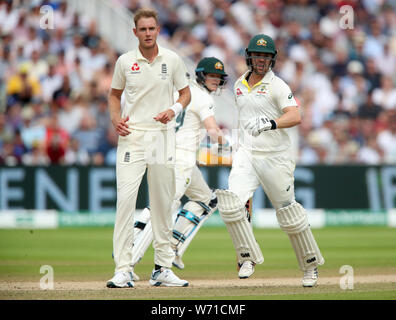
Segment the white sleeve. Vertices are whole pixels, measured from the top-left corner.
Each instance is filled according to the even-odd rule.
[[[287,107],[294,106],[298,106],[298,105],[290,88],[283,80],[279,80],[278,87],[276,93],[276,100],[277,104],[281,110]]]
[[[214,103],[213,99],[204,99],[204,97],[203,96],[201,102],[198,108],[197,113],[199,117],[202,122],[207,118],[211,116],[214,116]]]
[[[187,70],[184,63],[181,58],[178,55],[175,62],[175,67],[173,77],[173,82],[176,89],[176,90],[180,90],[188,86],[189,84],[188,75]]]
[[[121,59],[121,57],[119,57],[116,62],[116,64],[114,70],[111,86],[111,88],[122,90],[125,88],[126,80],[125,75],[123,71]]]

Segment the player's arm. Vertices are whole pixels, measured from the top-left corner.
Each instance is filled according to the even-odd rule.
[[[178,90],[179,94],[179,97],[175,104],[168,109],[160,113],[155,117],[154,118],[155,120],[165,124],[172,120],[177,114],[183,111],[191,101],[191,92],[189,86],[186,86],[186,87],[180,90]]]
[[[108,98],[108,106],[110,118],[113,125],[117,133],[121,136],[126,136],[131,133],[127,124],[128,119],[129,121],[129,115],[125,118],[121,118],[121,97],[123,90],[111,88]]]
[[[286,107],[281,110],[285,113],[283,113],[282,116],[277,119],[274,120],[276,124],[276,128],[280,129],[283,128],[290,128],[295,126],[301,123],[301,116],[299,110],[297,106],[289,106],[291,107]]]
[[[227,142],[222,131],[218,126],[214,116],[209,116],[203,121],[205,129],[206,129],[212,141],[214,141],[218,143],[219,144],[223,145],[227,144]]]

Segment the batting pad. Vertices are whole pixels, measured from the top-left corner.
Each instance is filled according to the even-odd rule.
[[[209,217],[213,211],[210,207],[206,206],[202,203],[200,203],[193,201],[188,201],[183,207],[178,214],[174,226],[172,242],[172,246],[178,256],[182,256],[190,243],[200,228],[203,224]]]
[[[246,261],[251,261],[259,265],[265,261],[260,248],[254,236],[252,226],[248,220],[247,216],[248,214],[245,208],[245,206],[240,200],[237,195],[230,191],[217,189],[215,192],[218,199],[218,207],[221,217],[226,225],[232,239],[235,248],[237,252],[238,262],[240,264]]]
[[[132,264],[133,266],[141,260],[149,246],[153,240],[152,228],[150,218],[150,210],[146,207],[141,213],[135,223],[134,228],[134,243],[132,249]]]
[[[277,210],[276,215],[281,229],[288,235],[297,258],[301,270],[306,271],[324,263],[324,258],[323,258],[310,228],[305,209],[297,202],[293,202],[293,203],[283,208]]]

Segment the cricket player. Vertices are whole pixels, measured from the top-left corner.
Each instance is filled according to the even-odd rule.
[[[207,133],[219,148],[220,152],[230,152],[229,144],[216,122],[214,115],[214,101],[211,94],[219,94],[227,81],[224,65],[220,60],[214,57],[206,57],[199,61],[195,71],[197,81],[191,81],[190,87],[191,91],[191,102],[179,116],[177,120],[178,124],[176,128],[176,191],[172,209],[174,213],[179,208],[181,196],[185,195],[189,198],[177,215],[173,230],[172,248],[175,253],[173,265],[181,269],[185,268],[181,257],[201,226],[217,208],[217,200],[214,193],[208,186],[196,164],[196,156],[200,143]],[[150,210],[145,207],[135,224],[136,239],[134,243],[133,252],[134,265],[141,259],[151,242],[152,236],[150,225]],[[135,279],[139,279],[135,273]]]
[[[261,264],[264,260],[261,250],[255,239],[248,215],[245,208],[245,204],[257,188],[261,185],[276,211],[276,216],[281,228],[288,236],[296,255],[299,266],[303,273],[302,283],[304,287],[312,287],[317,283],[318,277],[317,266],[323,264],[324,260],[311,231],[306,212],[302,206],[295,200],[294,189],[294,175],[295,165],[291,153],[291,142],[286,129],[297,125],[301,122],[298,106],[288,85],[271,71],[276,61],[277,52],[273,39],[267,35],[259,34],[251,39],[245,51],[246,62],[249,70],[236,81],[234,88],[234,94],[239,116],[238,124],[239,136],[239,147],[234,156],[229,179],[229,190],[216,190],[219,212],[226,225],[231,237],[238,256],[239,272],[239,278],[248,278],[253,274],[255,264]]]
[[[188,286],[189,282],[179,279],[171,270],[174,253],[171,244],[173,222],[171,208],[175,192],[175,174],[174,170],[175,152],[175,118],[189,103],[191,99],[186,67],[179,56],[173,52],[158,45],[156,40],[160,30],[157,14],[154,10],[143,8],[137,11],[134,17],[135,27],[133,31],[139,42],[139,47],[122,55],[116,61],[109,97],[109,110],[112,123],[119,135],[116,167],[117,189],[117,204],[113,240],[113,252],[115,264],[115,276],[107,282],[107,287],[112,288],[134,287],[132,275],[132,245],[134,237],[134,216],[138,191],[142,179],[146,169],[149,189],[155,266],[149,281],[152,286]],[[125,95],[125,105],[121,111],[120,101],[123,91]],[[179,91],[179,98],[174,102],[174,90]]]

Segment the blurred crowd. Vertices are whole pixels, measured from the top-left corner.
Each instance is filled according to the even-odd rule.
[[[111,124],[107,109],[107,95],[112,79],[113,67],[118,55],[97,32],[96,21],[85,20],[68,10],[67,2],[57,1],[0,1],[0,28],[1,32],[0,55],[0,163],[8,165],[47,165],[51,164],[82,165],[114,164],[117,141],[117,136]],[[44,5],[50,5],[54,10],[54,28],[40,28],[40,22],[46,11],[39,9]]]
[[[323,164],[396,164],[396,0],[291,0],[287,1],[265,0],[108,0],[114,6],[128,8],[132,13],[142,6],[154,7],[158,12],[161,25],[161,34],[180,50],[181,54],[197,62],[204,56],[215,56],[223,61],[230,76],[229,86],[246,70],[244,51],[251,37],[261,32],[274,38],[278,51],[277,61],[274,71],[289,84],[300,106],[303,122],[298,128],[299,153],[297,163],[302,165]],[[109,120],[106,103],[106,97],[111,81],[113,67],[118,54],[98,33],[95,22],[68,11],[67,3],[60,1],[0,1],[0,163],[32,165],[56,163],[69,164],[114,164],[117,138]],[[40,8],[43,4],[50,4],[55,10],[55,29],[40,29],[39,22],[41,17]],[[353,9],[353,14],[346,20],[345,5]]]

